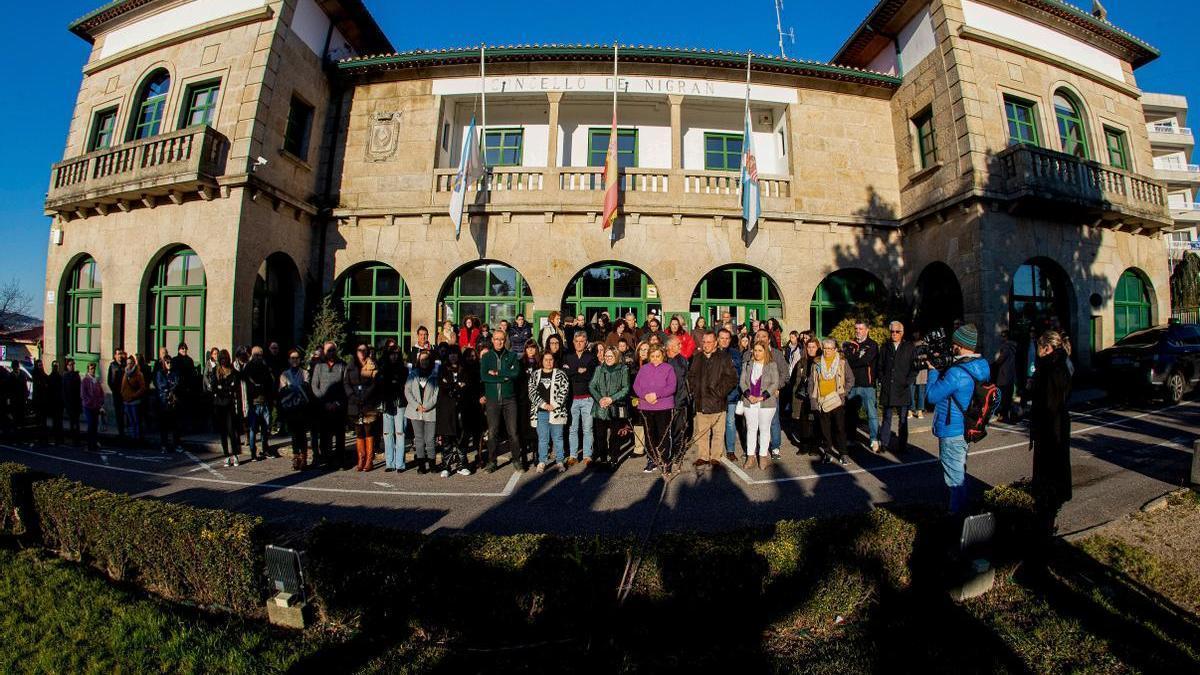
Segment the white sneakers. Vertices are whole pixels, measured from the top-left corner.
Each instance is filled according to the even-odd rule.
[[[871,444],[871,448],[872,452],[879,453],[881,446],[880,442],[877,440],[872,440]]]

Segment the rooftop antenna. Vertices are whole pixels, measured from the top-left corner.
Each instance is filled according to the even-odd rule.
[[[1093,5],[1092,14],[1098,19],[1106,21],[1108,12],[1107,10],[1100,0],[1093,0]]]
[[[775,0],[775,8],[777,20],[777,30],[779,38],[779,46],[781,58],[786,58],[784,46],[784,36],[788,37],[794,45],[795,40],[794,35],[794,31],[791,27],[785,32],[782,27],[781,17],[783,6],[783,0]]]

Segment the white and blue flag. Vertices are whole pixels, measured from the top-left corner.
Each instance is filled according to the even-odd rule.
[[[748,236],[757,227],[761,214],[760,191],[758,179],[758,173],[751,126],[750,112],[748,106],[745,115],[745,120],[741,176],[742,208],[745,225],[745,232]]]
[[[455,225],[456,239],[459,235],[464,214],[466,192],[469,186],[477,182],[483,174],[483,163],[478,142],[476,140],[476,123],[473,115],[464,140],[458,170],[453,179],[452,188],[452,194],[449,207],[450,216]]]

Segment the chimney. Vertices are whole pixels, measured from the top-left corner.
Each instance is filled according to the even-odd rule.
[[[1093,0],[1092,15],[1101,20],[1106,21],[1107,19],[1108,12],[1100,0]]]

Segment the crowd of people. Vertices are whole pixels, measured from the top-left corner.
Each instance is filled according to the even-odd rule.
[[[845,464],[851,451],[905,453],[909,421],[931,408],[951,512],[964,508],[967,445],[963,418],[978,382],[993,382],[1001,392],[1001,419],[1013,417],[1016,346],[1004,335],[993,359],[983,358],[976,327],[956,321],[939,371],[935,348],[894,320],[882,345],[870,337],[871,325],[855,323],[853,339],[843,342],[806,331],[785,333],[776,319],[737,324],[727,312],[716,326],[653,315],[640,324],[632,313],[613,321],[607,316],[566,318],[554,311],[537,333],[523,315],[490,328],[469,315],[458,326],[447,320],[434,334],[419,326],[412,345],[355,343],[349,360],[332,341],[308,354],[272,343],[266,348],[211,349],[199,367],[181,343],[172,357],[164,347],[153,364],[118,349],[101,379],[93,362],[81,376],[71,359],[53,363],[48,374],[36,361],[32,373],[32,410],[41,440],[64,441],[64,422],[73,442],[81,444],[80,417],[86,425],[86,449],[98,450],[98,427],[105,423],[105,391],[111,399],[118,443],[145,444],[152,425],[161,451],[183,452],[181,433],[209,428],[219,436],[226,466],[240,465],[244,437],[251,461],[280,456],[271,435],[289,437],[294,470],[315,466],[372,471],[381,451],[384,471],[438,472],[445,477],[498,469],[502,453],[516,470],[584,467],[609,470],[628,457],[645,458],[645,472],[678,470],[687,457],[695,468],[721,467],[725,460],[752,471],[779,459],[785,434],[798,451]],[[1036,345],[1037,376],[1030,380],[1036,471],[1055,500],[1070,498],[1065,407],[1070,384],[1069,342],[1052,329]],[[27,404],[24,374],[0,368],[0,420],[23,420]],[[347,451],[347,431],[352,431],[354,449]]]

